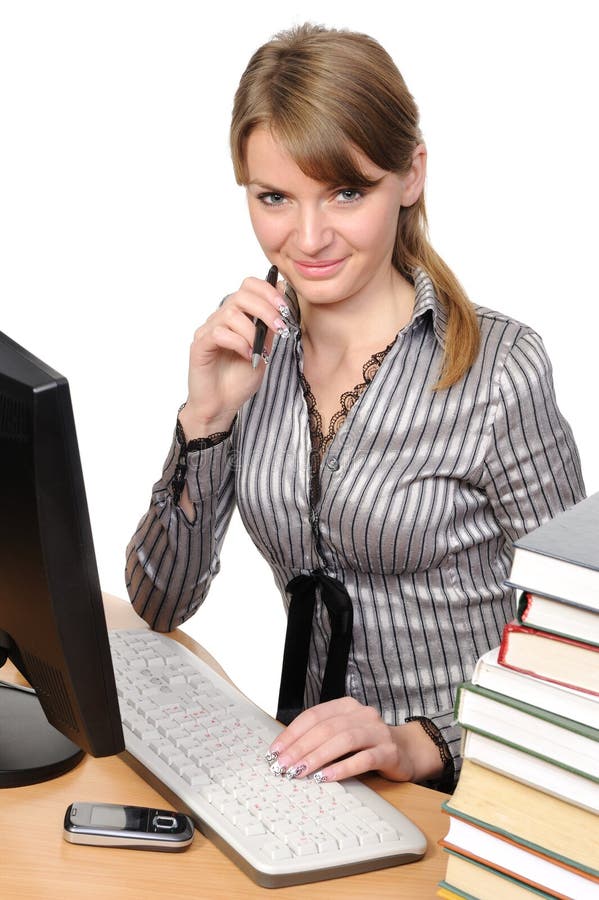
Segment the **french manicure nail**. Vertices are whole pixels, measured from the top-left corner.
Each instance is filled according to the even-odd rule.
[[[265,757],[266,762],[270,764],[277,760],[279,754],[277,750],[270,750],[266,752]]]
[[[289,318],[290,314],[290,310],[288,306],[284,304],[280,304],[278,308],[281,315],[285,318]]]
[[[298,764],[300,765],[293,766],[289,768],[286,774],[286,779],[291,780],[297,777],[301,776],[307,767],[305,764]]]
[[[327,777],[326,776],[322,771],[318,771],[313,774],[313,779],[318,785],[327,781]]]
[[[285,775],[287,771],[287,767],[280,764],[277,760],[270,766],[271,772],[275,775],[281,775],[281,776]]]

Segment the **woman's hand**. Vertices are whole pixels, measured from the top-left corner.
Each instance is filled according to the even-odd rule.
[[[352,698],[346,697],[317,705],[302,712],[272,744],[268,758],[275,775],[288,773],[288,777],[303,777],[317,773],[317,781],[335,781],[374,770],[390,780],[401,781],[421,781],[440,776],[443,768],[438,750],[417,721],[398,726],[387,725],[372,707],[365,706]]]
[[[187,402],[179,417],[187,440],[207,436],[211,433],[228,430],[239,408],[257,391],[264,376],[265,367],[262,363],[254,370],[251,365],[251,354],[255,333],[254,316],[263,320],[267,327],[265,353],[270,354],[274,335],[282,332],[286,327],[279,308],[284,302],[284,282],[280,281],[276,288],[261,279],[251,277],[244,280],[239,290],[227,297],[221,305],[195,333],[190,352]]]

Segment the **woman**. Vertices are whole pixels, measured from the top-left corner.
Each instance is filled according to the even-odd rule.
[[[128,587],[135,609],[157,630],[169,630],[194,614],[219,568],[219,552],[235,503],[253,540],[269,562],[289,613],[278,717],[288,725],[270,749],[273,772],[332,781],[374,769],[391,779],[417,781],[451,789],[459,757],[459,733],[452,720],[456,686],[470,676],[477,657],[499,642],[503,623],[512,616],[513,594],[502,585],[511,565],[512,541],[585,495],[573,435],[555,405],[550,365],[539,337],[523,324],[469,302],[456,278],[428,244],[423,190],[427,161],[415,104],[392,60],[376,42],[364,35],[306,25],[278,35],[253,55],[236,92],[230,142],[237,181],[246,187],[251,222],[266,256],[285,278],[276,288],[258,278],[247,278],[196,331],[190,355],[189,390],[163,474],[128,551]],[[250,365],[256,317],[268,325],[264,365]]]

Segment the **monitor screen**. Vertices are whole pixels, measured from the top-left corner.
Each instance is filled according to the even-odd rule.
[[[0,665],[10,658],[34,690],[20,689],[4,682],[0,686],[0,786],[14,786],[46,780],[72,768],[86,751],[95,756],[111,755],[124,749],[120,717],[69,390],[66,379],[0,332]]]

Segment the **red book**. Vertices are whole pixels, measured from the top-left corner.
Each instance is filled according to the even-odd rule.
[[[599,646],[540,631],[521,625],[514,621],[505,625],[498,657],[500,663],[509,668],[571,688],[599,696]]]

